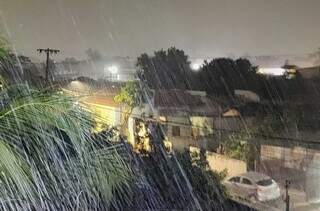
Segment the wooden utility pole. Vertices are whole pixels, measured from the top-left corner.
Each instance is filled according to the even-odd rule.
[[[46,53],[46,73],[45,78],[47,84],[52,78],[52,74],[50,72],[49,64],[50,54],[56,54],[60,52],[60,50],[47,48],[48,49],[37,49],[37,51],[41,54],[42,52]]]

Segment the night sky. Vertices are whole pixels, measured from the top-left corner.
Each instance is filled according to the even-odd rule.
[[[61,56],[83,58],[85,50],[89,48],[97,49],[107,56],[128,56],[135,57],[143,52],[151,53],[155,50],[172,46],[184,49],[192,58],[199,57],[233,55],[262,55],[301,54],[310,53],[316,50],[320,45],[320,0],[0,0],[0,26],[3,35],[7,36],[18,52],[34,57],[40,57],[34,49],[39,48],[49,47],[61,49],[63,53]]]

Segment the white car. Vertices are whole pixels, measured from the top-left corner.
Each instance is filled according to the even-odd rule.
[[[262,202],[277,199],[281,196],[279,185],[270,177],[261,173],[253,172],[248,172],[243,174],[231,177],[224,182],[224,184],[231,195],[246,199],[252,202],[256,202],[257,200]]]

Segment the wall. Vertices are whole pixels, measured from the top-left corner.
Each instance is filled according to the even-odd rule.
[[[230,132],[239,130],[249,128],[255,123],[254,121],[254,117],[214,117],[213,123],[215,127],[215,129],[219,130],[217,129],[225,130],[221,132],[225,132],[229,133]]]
[[[219,172],[225,170],[223,169],[227,169],[228,171],[228,177],[240,174],[247,172],[247,166],[245,162],[240,160],[232,159],[222,155],[215,153],[211,152],[207,152],[206,154],[208,163],[209,163],[210,168],[214,170]]]
[[[180,127],[180,136],[178,137],[191,137],[191,130],[189,117],[179,116],[167,116],[166,118],[168,123],[165,127],[167,128],[165,132],[166,132],[166,136],[170,139],[175,138],[175,136],[173,136],[172,131],[173,126],[177,126]]]
[[[260,157],[260,161],[257,167],[257,171],[262,172],[274,178],[279,184],[284,184],[286,179],[289,179],[291,182],[291,187],[297,189],[301,190],[306,192],[307,197],[311,200],[313,198],[320,199],[320,150],[298,146],[276,146],[264,144],[261,146]]]
[[[192,126],[192,135],[195,137],[202,136],[206,136],[211,135],[214,133],[213,128],[213,118],[211,117],[195,116],[191,116],[190,119]]]
[[[163,122],[164,133],[165,131],[166,140],[171,142],[174,149],[180,151],[187,149],[191,146],[199,147],[207,149],[210,143],[212,143],[214,138],[213,135],[214,132],[213,127],[213,117],[195,116],[166,116],[167,123]],[[171,129],[175,126],[180,127],[180,136],[174,136]]]
[[[103,106],[95,104],[89,103],[85,103],[86,108],[88,109],[93,113],[95,122],[96,124],[94,129],[97,133],[98,132],[104,129],[106,125],[112,127],[120,125],[121,112],[120,108],[115,107]]]
[[[275,146],[267,145],[261,145],[261,155],[260,157],[261,161],[270,160],[279,160],[279,165],[280,163],[283,167],[290,168],[300,170],[305,170],[310,162],[312,162],[313,159],[320,158],[320,151],[312,149],[308,149],[303,147],[298,147],[298,146],[290,148],[288,147]]]

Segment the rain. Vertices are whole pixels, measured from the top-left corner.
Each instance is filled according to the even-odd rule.
[[[295,0],[288,1],[208,0],[165,0],[161,1],[147,0],[52,0],[0,0],[0,210],[10,211],[19,210],[31,211],[56,210],[135,210],[139,211],[186,210],[194,211],[219,210],[287,210],[320,210],[320,48],[320,29],[316,26],[319,19],[320,2],[316,0],[303,1]]]

